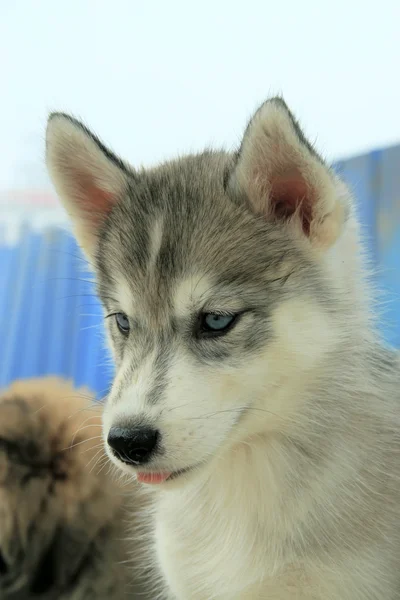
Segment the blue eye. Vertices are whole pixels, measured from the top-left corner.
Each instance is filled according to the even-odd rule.
[[[124,335],[128,335],[130,330],[130,325],[129,320],[126,314],[119,312],[120,313],[115,313],[115,318],[119,331]]]
[[[234,319],[234,315],[222,315],[210,313],[204,316],[204,323],[207,328],[214,331],[220,331],[225,329],[232,323]]]
[[[222,335],[228,331],[233,325],[236,322],[238,315],[226,315],[214,313],[204,313],[200,315],[199,325],[199,329],[198,333],[202,336],[207,337],[214,337]]]

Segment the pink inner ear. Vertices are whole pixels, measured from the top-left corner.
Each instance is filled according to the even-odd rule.
[[[270,198],[272,213],[279,219],[289,219],[297,210],[299,213],[299,217],[302,221],[302,227],[305,234],[309,236],[310,230],[310,224],[312,216],[312,200],[309,187],[299,171],[295,170],[282,176],[272,179],[271,184]]]
[[[101,223],[106,217],[111,210],[115,202],[115,198],[113,194],[102,189],[93,182],[92,178],[81,176],[79,181],[83,208],[90,219],[96,225]]]

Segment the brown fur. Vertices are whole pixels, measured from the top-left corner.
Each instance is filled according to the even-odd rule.
[[[0,396],[0,598],[27,600],[32,597],[43,599],[72,600],[138,598],[142,596],[138,587],[132,586],[132,571],[127,564],[130,559],[127,524],[123,514],[127,507],[128,497],[132,498],[132,482],[127,489],[112,473],[103,449],[101,434],[101,406],[93,404],[92,395],[85,390],[76,390],[67,382],[53,378],[18,381]]]

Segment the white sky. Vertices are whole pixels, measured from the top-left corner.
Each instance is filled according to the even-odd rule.
[[[0,191],[26,182],[28,175],[22,171],[31,163],[42,171],[38,181],[46,181],[42,164],[45,121],[49,110],[64,110],[82,118],[118,153],[135,164],[149,164],[188,150],[199,150],[206,145],[234,147],[252,111],[271,93],[282,92],[309,135],[328,158],[337,158],[400,142],[400,2],[385,0],[240,0],[12,0],[0,0]]]

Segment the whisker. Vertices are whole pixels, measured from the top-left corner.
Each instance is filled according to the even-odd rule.
[[[96,439],[102,439],[101,436],[94,436],[90,438],[88,438],[86,439],[76,443],[73,445],[67,447],[62,450],[63,451],[71,450],[71,449],[93,440]]]
[[[96,462],[97,457],[99,457],[98,460],[100,460],[99,454],[103,453],[102,452],[102,448],[100,448],[88,462],[86,465],[86,468],[87,470],[94,459]]]
[[[104,449],[104,445],[101,441],[101,443],[97,444],[94,446],[90,446],[90,447],[85,449],[80,452],[80,455],[82,455],[92,450]]]

